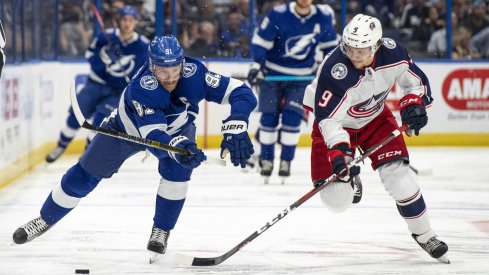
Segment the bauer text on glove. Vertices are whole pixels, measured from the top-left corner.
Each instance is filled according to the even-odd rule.
[[[238,115],[234,116],[232,114],[228,119],[224,120],[221,129],[223,136],[223,140],[221,144],[221,158],[224,158],[228,151],[230,154],[230,159],[234,166],[240,165],[244,169],[246,165],[246,162],[251,156],[254,152],[252,143],[247,132],[247,117]]]

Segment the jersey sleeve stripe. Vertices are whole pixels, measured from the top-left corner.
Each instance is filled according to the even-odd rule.
[[[274,43],[273,41],[269,41],[264,39],[257,34],[255,34],[252,39],[252,44],[260,46],[268,50],[269,50],[274,47]]]
[[[221,103],[222,104],[229,104],[229,97],[232,92],[233,91],[237,88],[242,86],[244,84],[242,81],[232,78],[230,78],[229,83],[226,90],[222,100]]]
[[[152,125],[147,125],[140,127],[139,128],[139,132],[141,133],[141,137],[143,138],[147,138],[148,134],[152,131],[155,130],[159,130],[165,132],[166,132],[167,128],[168,128],[167,124],[150,124]]]

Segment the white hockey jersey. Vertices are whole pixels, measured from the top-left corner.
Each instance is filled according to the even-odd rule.
[[[380,114],[387,107],[385,101],[396,81],[405,94],[414,94],[422,97],[424,106],[428,107],[432,102],[430,86],[426,75],[415,65],[406,49],[396,41],[388,38],[383,38],[383,44],[375,54],[373,62],[369,67],[362,69],[356,69],[347,56],[342,53],[339,47],[330,53],[322,62],[314,80],[306,89],[303,103],[305,108],[313,112],[321,130],[322,135],[327,145],[332,146],[341,142],[349,143],[349,134],[343,129],[359,130],[366,126]]]

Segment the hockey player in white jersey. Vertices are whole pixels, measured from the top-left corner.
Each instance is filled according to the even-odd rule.
[[[330,53],[321,64],[313,82],[307,87],[303,103],[305,107],[313,111],[315,118],[312,135],[311,166],[312,181],[317,184],[335,173],[342,179],[332,183],[320,191],[321,200],[330,209],[336,212],[342,212],[352,204],[354,189],[350,183],[351,178],[360,173],[360,166],[353,166],[348,170],[348,164],[352,160],[356,148],[367,150],[394,131],[398,126],[396,119],[385,103],[388,94],[396,82],[404,90],[404,96],[400,99],[399,108],[402,121],[417,136],[428,121],[426,109],[432,104],[430,85],[426,75],[415,65],[406,49],[396,41],[388,38],[382,38],[382,28],[378,19],[358,13],[344,29],[340,46]],[[384,188],[396,202],[399,213],[404,219],[415,241],[432,257],[443,263],[450,263],[447,256],[448,246],[438,239],[431,227],[424,199],[413,172],[409,168],[409,156],[402,134],[370,156],[373,169],[378,171]]]
[[[196,147],[196,128],[194,122],[199,114],[199,104],[202,100],[231,105],[230,117],[223,121],[222,132],[221,157],[229,151],[231,162],[236,166],[245,167],[247,161],[254,152],[247,131],[248,119],[251,112],[256,106],[256,99],[249,87],[240,81],[208,71],[204,64],[197,60],[183,55],[183,50],[174,36],[157,36],[151,42],[148,49],[149,60],[133,78],[122,94],[118,109],[105,119],[101,127],[156,141],[162,144],[167,144],[189,151],[191,155],[182,155],[160,150],[99,134],[92,141],[78,163],[68,170],[59,183],[48,196],[40,211],[40,216],[17,229],[13,236],[14,242],[18,244],[29,242],[45,232],[66,215],[105,178],[109,178],[116,173],[126,159],[139,152],[147,149],[159,159],[158,171],[161,177],[156,199],[154,221],[147,249],[157,254],[165,253],[169,236],[176,223],[184,204],[192,173],[205,159],[204,153]]]
[[[281,137],[280,142],[282,148],[280,158],[279,176],[285,178],[290,175],[291,162],[294,158],[296,147],[300,134],[300,126],[303,115],[302,101],[305,88],[311,81],[261,81],[264,76],[312,76],[326,53],[338,45],[337,33],[334,28],[334,11],[327,5],[313,5],[311,0],[298,0],[275,7],[263,20],[259,28],[252,38],[252,53],[254,61],[251,65],[248,75],[248,80],[251,85],[259,85],[259,110],[261,114],[259,131],[261,147],[260,158],[261,175],[265,177],[266,184],[272,172],[278,133],[278,126],[281,121]]]

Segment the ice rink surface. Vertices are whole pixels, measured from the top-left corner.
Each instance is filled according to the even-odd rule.
[[[396,210],[395,203],[384,190],[376,172],[368,164],[362,165],[362,177],[364,192],[362,201],[341,214],[332,213],[322,205],[318,195],[313,197],[220,265],[209,267],[190,267],[179,265],[171,259],[176,252],[203,257],[213,257],[225,253],[277,215],[311,189],[309,166],[309,149],[299,149],[292,167],[292,175],[285,185],[281,185],[275,171],[270,184],[265,186],[258,173],[244,173],[231,165],[224,167],[205,164],[196,170],[190,184],[186,203],[176,227],[171,233],[168,252],[155,264],[150,265],[146,246],[151,230],[156,192],[159,181],[156,158],[151,157],[142,164],[143,153],[128,160],[116,175],[104,181],[67,216],[45,234],[32,242],[21,246],[12,244],[12,234],[17,227],[38,216],[41,205],[53,186],[58,183],[65,171],[78,160],[77,156],[67,156],[50,165],[40,165],[31,173],[0,191],[0,274],[10,275],[43,274],[74,274],[76,269],[89,269],[91,274],[415,274],[489,274],[489,148],[427,148],[411,147],[410,151],[413,166],[421,170],[432,169],[433,175],[417,177],[427,205],[432,227],[449,246],[450,265],[442,264],[431,258],[412,239],[406,225]],[[217,156],[218,151],[208,149],[207,154]]]

